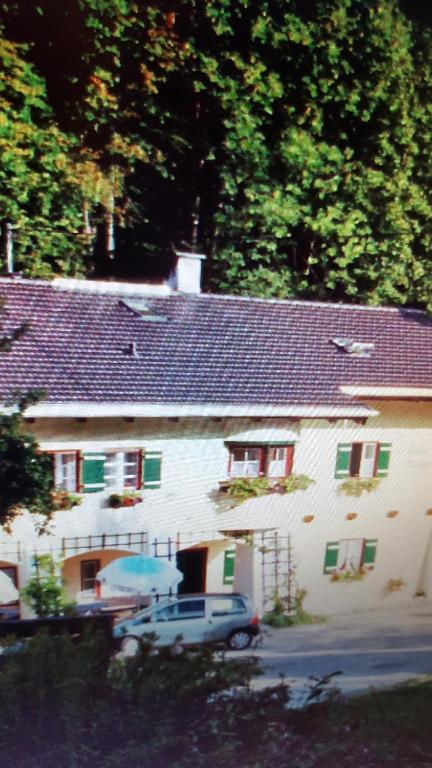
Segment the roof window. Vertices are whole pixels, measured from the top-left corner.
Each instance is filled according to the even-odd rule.
[[[155,322],[163,322],[168,321],[169,318],[165,315],[157,313],[149,306],[148,302],[142,299],[131,299],[121,299],[119,304],[122,304],[146,321]]]
[[[362,358],[369,358],[374,348],[374,343],[370,342],[369,343],[356,341],[352,338],[340,337],[336,337],[329,340],[337,347],[345,352],[351,357]]]

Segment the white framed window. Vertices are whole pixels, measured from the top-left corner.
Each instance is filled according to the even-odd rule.
[[[335,478],[354,477],[366,478],[377,477],[387,477],[390,460],[391,444],[387,443],[373,442],[354,442],[352,443],[340,443],[337,447],[337,451],[335,473]]]
[[[69,452],[56,452],[51,454],[53,463],[54,477],[54,484],[57,489],[71,492],[75,492],[77,489],[77,471],[78,467],[77,458],[77,454],[74,450]]]
[[[271,478],[285,477],[291,473],[294,447],[293,445],[279,446],[238,446],[229,446],[230,453],[228,473],[230,477],[257,477],[261,475]]]
[[[155,489],[160,488],[161,482],[161,473],[162,455],[161,451],[139,449],[122,451],[109,449],[101,452],[83,452],[81,466],[81,488],[84,493],[91,493],[106,490],[117,493],[127,490],[144,488]]]
[[[271,447],[268,449],[267,464],[267,476],[272,478],[277,477],[282,477],[287,474],[288,456],[288,447]]]
[[[364,539],[343,539],[339,541],[328,542],[326,546],[324,562],[324,574],[341,573],[341,574],[359,570],[364,566],[369,569],[373,568],[375,563],[377,548],[377,539]]]
[[[364,543],[364,539],[342,539],[339,543],[338,557],[336,566],[338,571],[344,571],[357,570],[361,567]]]
[[[375,472],[376,459],[378,447],[377,443],[363,443],[361,447],[361,452],[359,472],[359,476],[363,478],[369,478],[374,476]]]
[[[118,491],[125,489],[137,489],[140,485],[140,467],[139,454],[136,450],[129,452],[111,452],[105,453],[104,470],[104,476],[105,488],[109,490]]]
[[[236,447],[231,449],[230,473],[231,477],[255,477],[259,476],[262,462],[261,457],[262,453],[262,449],[255,447]]]

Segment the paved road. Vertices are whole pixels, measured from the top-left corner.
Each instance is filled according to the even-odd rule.
[[[267,627],[262,644],[256,651],[265,673],[254,681],[254,687],[263,687],[277,683],[283,677],[298,693],[304,691],[311,676],[322,677],[337,671],[343,672],[334,678],[334,682],[342,692],[352,692],[399,683],[420,675],[432,675],[432,603],[415,601],[405,608],[389,608],[335,617],[322,624],[276,630]]]

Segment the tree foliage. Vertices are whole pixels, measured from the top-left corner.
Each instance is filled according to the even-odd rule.
[[[134,0],[39,0],[33,5],[18,0],[3,4],[4,44],[20,61],[14,86],[10,65],[3,78],[7,105],[21,98],[24,157],[16,150],[17,189],[34,196],[46,213],[42,222],[25,199],[10,195],[16,177],[4,177],[0,216],[20,225],[16,237],[21,263],[29,274],[91,272],[142,277],[166,269],[174,247],[197,248],[208,253],[207,287],[223,291],[282,297],[291,295],[386,303],[428,305],[432,278],[429,256],[432,234],[431,159],[432,14],[420,4],[398,0],[240,0],[190,0],[138,2]],[[26,183],[32,150],[46,170]],[[21,243],[25,230],[32,233],[28,244]]]
[[[53,478],[50,459],[48,455],[40,451],[35,437],[26,430],[23,421],[23,413],[26,407],[36,400],[32,394],[21,398],[18,404],[10,407],[14,409],[12,413],[0,413],[0,523],[6,530],[10,528],[16,516],[25,509],[39,516],[42,523],[48,520],[53,509]]]
[[[80,271],[80,255],[83,244],[80,230],[81,210],[81,196],[74,178],[71,155],[75,140],[60,130],[53,120],[47,100],[44,81],[25,57],[27,52],[25,48],[3,38],[0,43],[0,219],[3,229],[7,223],[13,226],[16,269],[24,268],[29,275],[48,276],[53,273],[74,274]]]
[[[31,607],[37,617],[49,617],[72,614],[76,604],[68,600],[65,588],[65,579],[61,576],[62,560],[55,561],[51,554],[34,555],[34,566],[35,572],[33,576],[21,591],[24,602]]]

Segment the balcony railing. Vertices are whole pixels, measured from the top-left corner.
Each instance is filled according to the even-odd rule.
[[[62,538],[62,551],[66,556],[70,557],[72,553],[78,553],[84,551],[110,549],[129,549],[135,552],[144,553],[148,553],[148,534],[144,531],[139,532],[134,532],[110,534],[105,533],[101,534],[93,534],[85,536],[69,537]]]

